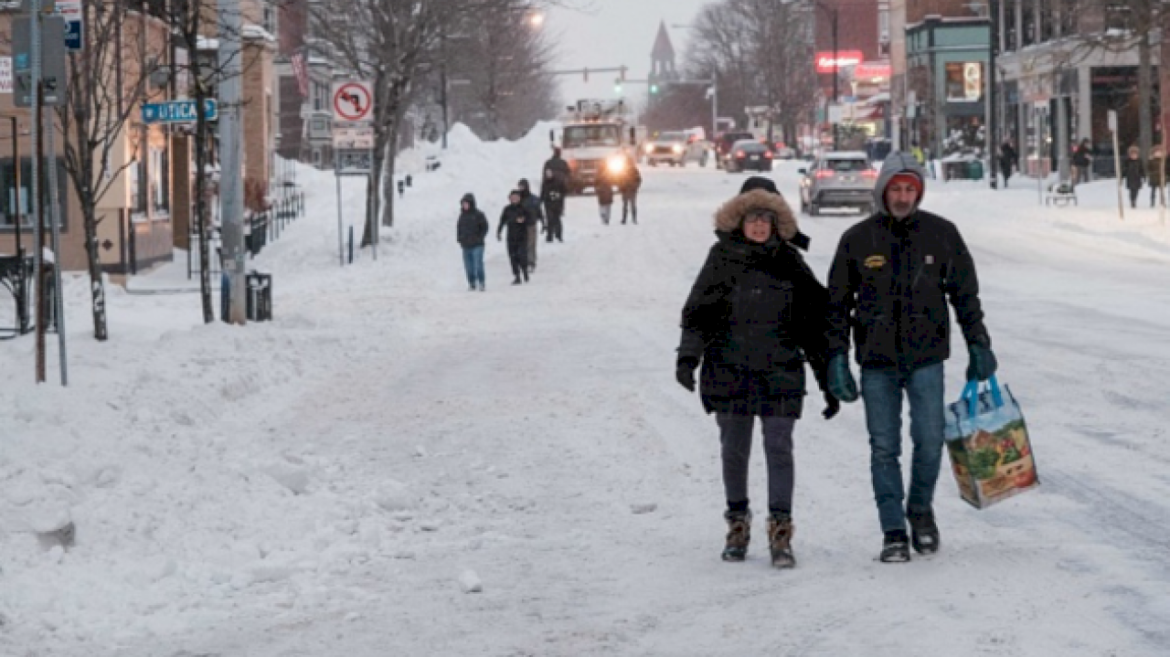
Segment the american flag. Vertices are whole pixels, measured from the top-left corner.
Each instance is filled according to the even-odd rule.
[[[309,98],[309,80],[304,51],[298,51],[292,55],[290,59],[302,98]]]

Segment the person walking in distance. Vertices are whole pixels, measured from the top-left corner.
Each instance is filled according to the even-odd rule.
[[[1145,167],[1140,159],[1140,151],[1136,145],[1131,145],[1127,151],[1127,158],[1123,160],[1121,174],[1129,193],[1131,208],[1136,208],[1137,198],[1145,179]]]
[[[792,548],[794,472],[793,431],[802,410],[805,388],[805,360],[809,362],[823,390],[828,388],[825,377],[827,349],[825,312],[826,292],[804,262],[796,246],[808,241],[798,231],[795,216],[770,179],[755,177],[746,181],[741,193],[725,203],[715,214],[715,241],[683,307],[676,371],[676,381],[691,393],[696,389],[695,370],[701,365],[699,390],[705,411],[715,413],[720,435],[728,531],[722,555],[724,561],[744,561],[750,541],[751,515],[747,483],[754,421],[758,417],[762,426],[768,477],[768,539],[772,566],[791,569],[796,563]],[[826,419],[839,411],[839,402],[826,393]]]
[[[563,218],[567,185],[570,174],[570,169],[568,165],[561,157],[561,148],[553,146],[553,156],[544,163],[540,196],[544,206],[546,221],[546,241],[551,243],[554,239],[563,243]]]
[[[1155,205],[1156,196],[1160,205],[1164,207],[1166,205],[1165,190],[1165,173],[1166,161],[1163,150],[1161,146],[1154,146],[1151,150],[1151,154],[1147,164],[1147,177],[1150,188],[1150,206],[1152,209]]]
[[[925,173],[910,154],[892,153],[884,162],[874,189],[877,212],[847,230],[841,238],[829,273],[829,387],[832,394],[845,403],[858,399],[858,388],[849,367],[850,337],[861,369],[861,390],[870,445],[870,467],[875,500],[884,537],[880,558],[882,562],[909,561],[911,545],[920,554],[936,553],[941,543],[932,505],[944,444],[944,386],[943,363],[949,356],[949,299],[969,351],[968,381],[983,381],[995,373],[997,365],[984,319],[973,258],[954,224],[920,208],[925,189]],[[903,397],[908,398],[913,452],[908,497],[900,464]],[[912,533],[906,536],[907,519]]]
[[[1018,155],[1009,138],[1001,144],[999,159],[1000,169],[1003,176],[1005,190],[1008,186],[1008,182],[1018,162]]]
[[[1074,188],[1078,184],[1089,181],[1089,173],[1091,164],[1092,152],[1092,148],[1089,139],[1084,138],[1078,146],[1074,145],[1071,160],[1073,168],[1072,184]]]
[[[477,209],[474,194],[468,193],[461,198],[461,212],[457,224],[457,240],[462,247],[465,270],[470,290],[485,290],[484,254],[485,244],[484,239],[491,229],[484,213]]]
[[[524,207],[522,200],[523,196],[521,190],[512,190],[509,195],[509,204],[502,211],[497,232],[498,241],[502,238],[502,234],[506,228],[507,236],[507,243],[509,258],[514,278],[512,285],[518,285],[529,280],[528,265],[527,261],[529,226],[532,222],[528,209]]]
[[[637,194],[642,182],[642,178],[633,158],[625,154],[626,164],[623,170],[623,176],[617,185],[622,201],[622,224],[626,223],[628,218],[632,220],[633,224],[637,224]]]
[[[535,271],[537,258],[537,243],[539,239],[539,233],[545,230],[545,222],[540,199],[532,193],[527,179],[520,179],[517,184],[522,196],[522,203],[529,215],[527,246],[527,271],[530,273]]]
[[[609,224],[614,197],[613,183],[604,166],[598,171],[595,183],[595,191],[597,198],[601,220],[605,226]]]

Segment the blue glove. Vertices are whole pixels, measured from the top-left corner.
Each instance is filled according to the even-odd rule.
[[[849,403],[857,400],[859,396],[856,383],[849,368],[848,355],[841,353],[831,358],[828,367],[828,386],[830,394],[838,400]]]
[[[997,369],[997,360],[993,352],[989,347],[980,345],[970,345],[968,349],[969,351],[969,363],[966,374],[967,381],[983,381],[987,380],[994,375]]]

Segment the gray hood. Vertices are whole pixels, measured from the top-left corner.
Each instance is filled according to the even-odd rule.
[[[879,214],[885,215],[889,213],[884,201],[884,192],[890,181],[894,176],[900,173],[911,173],[917,175],[923,183],[923,190],[918,200],[916,208],[921,205],[925,192],[927,176],[925,171],[912,154],[904,152],[895,151],[890,153],[884,161],[874,188],[875,206]]]

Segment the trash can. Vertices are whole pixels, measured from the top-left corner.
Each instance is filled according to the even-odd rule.
[[[972,160],[967,163],[967,178],[973,180],[982,180],[984,175],[984,168],[982,160]]]
[[[272,321],[272,275],[251,271],[245,276],[246,296],[246,316],[248,321]]]

